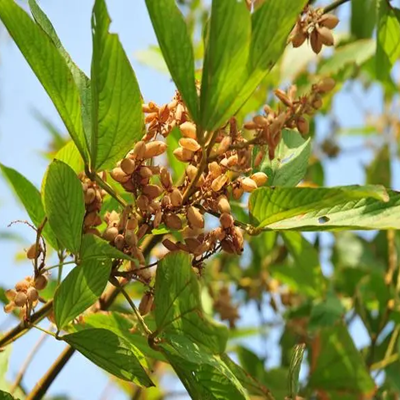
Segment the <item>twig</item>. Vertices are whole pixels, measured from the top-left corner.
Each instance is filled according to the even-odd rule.
[[[104,181],[101,177],[96,174],[95,175],[95,180],[97,184],[109,194],[125,208],[128,204],[125,201],[118,193],[113,190],[111,186]]]
[[[336,1],[335,1],[331,4],[325,7],[323,10],[324,13],[328,13],[333,10],[345,3],[351,1],[349,0],[338,0]]]
[[[20,369],[12,386],[10,389],[10,394],[13,394],[14,392],[20,384],[33,358],[44,342],[47,337],[47,333],[43,333],[39,338],[39,339],[35,344],[26,358]]]

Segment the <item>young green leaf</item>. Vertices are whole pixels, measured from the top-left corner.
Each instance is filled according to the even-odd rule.
[[[113,247],[106,241],[95,235],[91,234],[85,234],[82,239],[80,254],[81,261],[84,261],[96,259],[121,259],[130,260],[134,261],[134,259],[128,255]]]
[[[171,75],[194,121],[198,122],[199,104],[197,92],[195,85],[194,62],[194,57],[192,44],[186,23],[179,9],[176,4],[175,0],[146,0],[146,4],[159,45]]]
[[[388,79],[393,65],[400,56],[400,10],[394,8],[385,0],[378,0],[379,13],[378,17],[377,36],[376,65],[376,75],[378,79],[383,80]]]
[[[109,32],[111,21],[106,7],[105,0],[96,0],[93,11],[92,20],[93,42],[93,53],[91,71],[92,87],[92,135],[90,149],[92,168],[96,171],[113,168],[116,162],[124,156],[142,136],[144,127],[141,94],[133,69],[125,53],[117,35]]]
[[[248,400],[249,398],[244,388],[237,378],[219,356],[211,354],[206,347],[194,343],[186,336],[171,336],[168,341],[170,343],[162,343],[160,346],[167,359],[172,366],[188,392],[191,398],[195,400],[210,399],[227,399]]]
[[[139,361],[136,354],[137,349],[133,346],[125,339],[106,329],[86,329],[81,331],[63,336],[62,339],[77,350],[91,361],[100,367],[119,378],[136,384],[140,386],[149,387],[154,385]]]
[[[36,22],[47,35],[54,44],[60,53],[62,55],[72,74],[80,95],[81,101],[81,109],[83,126],[85,133],[87,147],[91,140],[91,92],[90,81],[83,71],[79,69],[65,49],[62,44],[51,22],[39,6],[35,0],[29,0],[28,2],[32,14]]]
[[[374,30],[376,21],[376,0],[351,0],[351,31],[353,36],[359,39],[370,38]]]
[[[56,159],[63,162],[73,169],[76,174],[81,173],[84,169],[84,163],[80,154],[74,142],[73,141],[69,141],[58,151],[54,157]]]
[[[312,388],[334,395],[335,393],[338,395],[345,393],[351,394],[355,398],[359,398],[372,396],[375,391],[375,384],[367,369],[362,356],[355,346],[351,337],[346,327],[341,325],[329,328],[323,329],[318,336],[312,341],[311,358],[311,362],[312,368],[309,383]]]
[[[38,189],[28,180],[22,175],[13,169],[0,164],[1,171],[11,185],[19,199],[25,208],[30,218],[35,226],[38,227],[44,222],[45,214],[40,193]],[[55,235],[50,226],[46,224],[43,231],[43,235],[46,240],[56,251],[59,247]]]
[[[244,0],[213,0],[212,5],[209,32],[205,54],[202,79],[200,102],[200,125],[205,130],[212,131],[224,123],[234,111],[232,106],[247,77],[246,62],[249,56],[251,33],[251,16],[246,7]]]
[[[385,145],[376,153],[375,158],[371,163],[366,169],[366,176],[368,184],[381,184],[387,187],[391,187],[391,163],[389,145]]]
[[[201,305],[199,285],[195,274],[192,269],[190,257],[187,253],[181,252],[174,252],[168,254],[159,262],[156,275],[155,296],[155,316],[157,327],[157,332],[167,337],[173,334],[178,334],[185,335],[193,341],[209,348],[212,353],[217,354],[222,353],[225,349],[228,337],[228,331],[226,327],[211,320],[208,316],[204,314]]]
[[[173,153],[179,147],[179,140],[182,136],[179,128],[175,127],[169,134],[166,139],[167,143],[167,153],[168,163],[172,170],[172,175],[174,182],[178,182],[183,176],[185,171],[185,164],[177,160],[177,159]]]
[[[348,187],[326,188],[261,188],[254,191],[251,195],[249,201],[250,214],[258,228],[278,230],[315,230],[313,231],[348,229],[400,229],[400,194],[393,191],[386,192],[381,186],[350,186]]]
[[[63,57],[41,28],[35,24],[25,11],[24,11],[12,0],[0,0],[0,19],[4,24],[7,29],[51,99],[67,128],[69,133],[76,144],[83,158],[87,161],[87,149],[82,124],[80,100],[79,92],[75,84],[71,73]]]
[[[63,281],[55,293],[54,302],[54,313],[55,319],[58,329],[65,327],[68,323],[79,315],[89,307],[97,300],[104,290],[108,281],[111,269],[111,260],[89,260],[77,266],[71,271]]]
[[[274,160],[270,162],[268,155],[259,169],[268,175],[268,186],[296,186],[304,177],[307,170],[309,158],[311,154],[311,145],[310,138],[306,140],[297,132],[288,130],[283,130],[282,139],[276,150]]]
[[[45,180],[43,197],[44,207],[50,226],[53,230],[61,244],[69,251],[76,254],[79,250],[81,241],[83,220],[85,212],[84,197],[81,183],[73,170],[66,164],[58,160],[54,160],[50,165]]]

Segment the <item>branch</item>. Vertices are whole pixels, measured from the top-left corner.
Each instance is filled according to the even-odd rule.
[[[335,1],[331,4],[327,6],[323,9],[323,13],[328,13],[333,10],[345,3],[351,1],[349,0],[338,0],[336,1]]]

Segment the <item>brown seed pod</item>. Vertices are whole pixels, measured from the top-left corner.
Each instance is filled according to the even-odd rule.
[[[196,139],[196,125],[191,122],[187,121],[180,125],[180,129],[182,133],[183,137],[187,138]]]
[[[250,130],[254,130],[258,128],[257,124],[252,121],[247,121],[249,122],[244,123],[243,127],[245,128],[243,129]]]
[[[167,194],[165,194],[162,199],[161,202],[161,206],[164,208],[169,207],[171,204],[171,200],[169,195]]]
[[[146,151],[146,143],[143,141],[139,141],[139,143],[138,141],[134,147],[133,152],[133,154],[134,156],[139,159],[144,159],[145,157],[144,158]]]
[[[232,193],[233,197],[235,200],[239,200],[243,194],[244,192],[244,190],[241,184],[240,186],[233,187]]]
[[[152,158],[158,156],[162,154],[166,151],[167,147],[167,143],[160,141],[153,141],[146,144],[146,150],[144,154],[144,158],[147,159]]]
[[[186,169],[186,173],[190,181],[191,181],[196,177],[198,170],[194,165],[188,165]]]
[[[162,241],[162,244],[170,251],[174,251],[178,250],[178,248],[176,244],[169,239],[166,239]]]
[[[96,197],[96,192],[93,188],[89,188],[85,191],[84,192],[84,200],[86,205],[93,203]]]
[[[137,246],[138,240],[134,230],[126,230],[124,236],[126,244],[131,247],[133,246]]]
[[[180,190],[176,188],[174,188],[170,194],[170,198],[171,202],[174,207],[180,207],[182,204],[183,200],[183,196]]]
[[[241,254],[243,251],[244,240],[242,231],[238,227],[234,227],[233,241],[237,254]]]
[[[218,204],[217,202],[218,210],[221,213],[229,213],[231,212],[231,208],[228,200],[226,196],[225,195],[221,195],[218,199]]]
[[[195,238],[186,238],[185,240],[185,244],[186,244],[188,248],[190,253],[196,253],[196,252],[200,247],[202,243],[197,239]]]
[[[110,174],[112,178],[116,181],[120,183],[124,183],[128,181],[130,178],[130,176],[125,173],[120,167],[117,167],[112,170]]]
[[[198,151],[201,147],[199,143],[194,139],[190,138],[181,138],[179,141],[180,146],[186,149],[194,152]]]
[[[153,223],[153,227],[156,228],[160,225],[162,220],[163,214],[161,210],[157,210],[157,211],[154,218]]]
[[[45,289],[45,288],[47,285],[48,281],[47,277],[43,275],[40,275],[36,277],[34,281],[34,286],[38,291]]]
[[[284,91],[280,89],[276,89],[275,88],[274,93],[283,104],[289,107],[293,106],[292,105],[292,103],[290,99]]]
[[[187,162],[191,161],[194,155],[194,153],[186,148],[180,147],[173,151],[174,156],[180,161],[183,162]]]
[[[225,175],[221,175],[215,179],[213,181],[211,185],[211,189],[216,192],[220,191],[223,187],[228,181],[228,177],[224,174]]]
[[[153,305],[154,299],[153,295],[149,292],[148,292],[144,294],[140,302],[138,309],[141,315],[143,316],[147,314],[151,311]]]
[[[255,167],[259,167],[261,164],[265,155],[261,150],[260,152],[258,152],[256,156],[254,161],[254,165]]]
[[[15,285],[15,290],[18,291],[26,291],[30,285],[30,284],[29,280],[25,279],[20,281]]]
[[[225,239],[223,240],[222,240],[220,244],[221,244],[222,250],[228,253],[229,254],[236,254],[236,252],[232,242],[229,240]]]
[[[147,224],[142,224],[144,225],[141,225],[137,233],[137,237],[139,241],[140,240],[143,238],[147,231],[149,227]]]
[[[128,158],[126,158],[121,161],[120,167],[125,174],[130,175],[133,173],[136,167],[135,163],[132,159]]]
[[[219,227],[212,231],[212,233],[216,240],[220,241],[224,240],[226,236],[226,232],[220,227]]]
[[[136,218],[131,216],[131,217],[128,218],[126,225],[126,229],[129,230],[136,230],[137,226],[138,226],[138,222]]]
[[[253,174],[249,177],[256,183],[257,187],[263,186],[268,180],[268,176],[265,173],[261,172],[257,172]]]
[[[257,115],[253,117],[253,122],[258,126],[256,127],[260,128],[264,127],[268,125],[268,121],[265,117],[260,115]]]
[[[27,299],[27,295],[25,292],[19,291],[16,295],[14,299],[14,302],[16,306],[21,307],[25,306],[27,302],[28,298]]]
[[[112,226],[110,227],[109,227],[104,231],[102,235],[103,239],[109,241],[109,242],[113,242],[119,232],[117,227]]]
[[[214,179],[218,177],[222,174],[222,169],[218,163],[214,161],[215,162],[213,162],[209,164],[208,165],[209,172],[210,176]]]
[[[99,216],[96,211],[92,211],[85,216],[84,221],[84,226],[87,227],[97,225],[99,217]],[[101,219],[100,222],[101,224]]]
[[[33,243],[28,249],[26,253],[28,259],[33,260],[38,257],[41,251],[41,248],[39,244],[38,249],[36,247],[36,243]]]
[[[165,224],[169,229],[178,230],[182,229],[182,223],[181,219],[175,214],[169,213],[164,215],[164,220]]]
[[[330,29],[333,29],[338,25],[339,21],[338,17],[332,14],[323,14],[318,20],[319,25]]]
[[[11,302],[5,305],[3,309],[4,309],[4,312],[8,314],[9,313],[10,313],[14,310],[16,305],[15,305],[14,301]]]
[[[309,131],[309,124],[307,120],[303,117],[302,118],[301,116],[296,119],[296,126],[299,132],[303,135],[308,133]]]
[[[311,104],[313,108],[317,110],[321,108],[323,104],[323,102],[321,96],[317,93],[316,93],[313,98]]]
[[[335,83],[334,79],[330,78],[331,77],[327,77],[322,79],[317,83],[317,90],[320,92],[325,93],[330,91],[334,88],[336,83]]]
[[[322,39],[317,30],[318,29],[314,29],[311,34],[310,38],[310,42],[312,49],[315,52],[313,53],[319,54],[322,48],[323,42],[322,44]]]
[[[319,36],[323,44],[327,46],[333,46],[334,44],[334,39],[332,34],[330,30],[326,27],[320,27],[318,28],[317,28]]]
[[[28,289],[26,294],[27,298],[27,299],[30,305],[31,305],[36,301],[38,300],[39,296],[38,290],[36,288],[32,287],[31,287],[29,288]]]
[[[222,140],[219,145],[218,150],[218,154],[224,154],[229,148],[232,142],[232,138],[229,136],[224,136]]]
[[[241,185],[244,191],[247,192],[251,192],[257,189],[257,185],[255,181],[252,179],[247,177],[242,180]]]
[[[220,217],[220,223],[223,229],[227,229],[232,227],[234,225],[234,221],[233,216],[227,213],[223,213]]]
[[[307,39],[308,35],[300,29],[293,35],[293,36],[291,40],[293,47],[296,48],[300,47],[305,41]]]
[[[172,185],[172,180],[171,175],[168,170],[168,169],[163,167],[160,171],[160,179],[163,187],[167,189],[169,189]]]
[[[149,167],[143,166],[139,168],[139,173],[142,178],[149,178],[153,176],[153,172],[152,171]]]
[[[227,159],[226,166],[229,168],[233,167],[237,165],[239,161],[238,154],[233,154]]]
[[[137,198],[136,203],[137,207],[142,211],[147,211],[149,207],[149,198],[146,196],[142,194]]]
[[[200,228],[200,229],[204,228],[204,218],[203,216],[198,209],[193,206],[190,206],[187,211],[187,217],[189,224],[192,228]]]
[[[149,199],[153,199],[159,197],[163,191],[163,190],[160,186],[151,184],[144,186],[142,191],[144,195],[146,195]]]
[[[5,291],[5,295],[6,297],[9,301],[13,301],[17,294],[17,291],[13,289],[9,289]]]
[[[115,238],[114,240],[114,244],[117,249],[122,250],[124,248],[125,244],[125,240],[123,235],[122,234],[118,234]]]

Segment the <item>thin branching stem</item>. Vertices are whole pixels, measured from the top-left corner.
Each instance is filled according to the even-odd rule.
[[[324,13],[330,13],[328,12],[332,11],[340,6],[345,3],[351,1],[349,0],[339,0],[335,1],[323,9]]]

